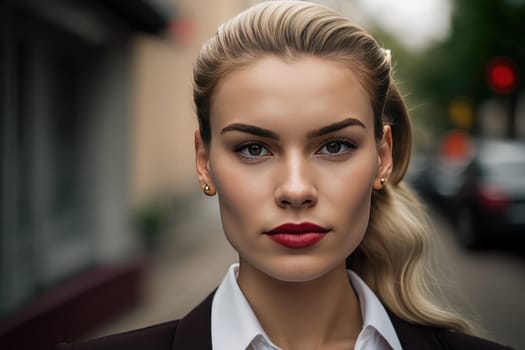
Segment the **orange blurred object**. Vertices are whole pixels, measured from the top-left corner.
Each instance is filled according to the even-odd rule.
[[[474,148],[470,136],[466,133],[458,130],[454,130],[445,136],[441,145],[440,154],[446,158],[463,159],[472,154]]]

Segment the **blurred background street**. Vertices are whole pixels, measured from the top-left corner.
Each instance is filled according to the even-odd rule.
[[[192,102],[192,64],[203,42],[211,36],[221,22],[260,0],[49,0],[0,0],[0,201],[0,349],[50,349],[59,340],[84,339],[152,324],[182,316],[217,286],[235,255],[223,238],[215,200],[201,195],[194,169],[193,133],[197,125]],[[345,14],[372,33],[381,45],[391,50],[396,79],[407,100],[413,122],[414,153],[407,179],[431,206],[437,239],[431,251],[441,272],[436,276],[455,308],[477,321],[487,337],[525,350],[525,270],[525,48],[521,34],[525,32],[525,0],[317,0]]]
[[[149,272],[146,280],[143,297],[137,307],[112,322],[97,329],[86,337],[88,338],[120,332],[178,318],[186,314],[219,285],[230,264],[237,261],[237,256],[225,238],[221,226],[216,198],[210,198],[200,194],[196,197],[189,199],[186,205],[191,208],[190,214],[181,218],[178,222],[173,225],[172,231],[163,238],[155,255],[151,257],[148,267]]]

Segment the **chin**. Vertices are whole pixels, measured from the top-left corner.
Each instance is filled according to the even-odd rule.
[[[342,263],[336,262],[317,261],[321,259],[315,259],[311,257],[299,257],[290,257],[283,259],[284,261],[277,261],[269,266],[261,266],[259,270],[273,279],[285,282],[294,282],[296,283],[314,281],[324,276],[332,271]]]

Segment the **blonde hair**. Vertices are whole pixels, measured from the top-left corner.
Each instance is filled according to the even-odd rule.
[[[387,186],[382,191],[373,191],[369,225],[365,237],[359,247],[347,260],[348,266],[361,276],[387,307],[399,317],[413,323],[436,326],[467,333],[470,329],[468,323],[435,303],[427,280],[429,276],[426,259],[429,232],[424,209],[413,193],[402,181],[409,163],[411,148],[411,131],[409,117],[403,100],[393,79],[389,51],[382,49],[374,38],[339,13],[324,6],[300,1],[270,1],[253,6],[220,26],[214,36],[203,46],[194,66],[194,100],[202,139],[208,146],[211,140],[210,121],[210,105],[215,86],[225,75],[264,56],[273,55],[289,60],[304,55],[312,55],[345,63],[355,73],[370,97],[375,117],[374,129],[377,141],[382,138],[384,124],[391,125],[393,136],[393,170]]]

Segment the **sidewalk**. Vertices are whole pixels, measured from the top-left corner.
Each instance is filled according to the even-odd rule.
[[[230,246],[223,234],[218,211],[217,197],[212,198],[201,196],[197,196],[188,203],[190,214],[181,220],[174,226],[174,230],[167,235],[158,252],[152,259],[144,290],[144,297],[142,303],[132,310],[109,324],[105,325],[86,337],[87,339],[134,329],[178,318],[184,315],[206,297],[222,280],[229,265],[237,260],[236,253]]]

